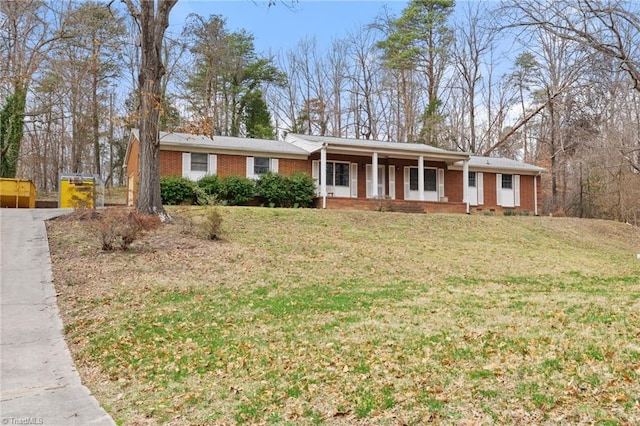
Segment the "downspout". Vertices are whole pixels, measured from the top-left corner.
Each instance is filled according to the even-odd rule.
[[[537,180],[538,176],[540,176],[540,173],[538,173],[538,175],[534,175],[534,216],[538,216],[538,205],[537,186]]]
[[[321,180],[321,185],[322,209],[326,209],[327,196],[326,175],[326,167],[327,163],[326,152],[327,144],[328,143],[324,142],[321,149],[320,161],[320,165],[321,171],[320,170]]]

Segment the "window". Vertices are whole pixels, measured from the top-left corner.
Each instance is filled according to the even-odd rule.
[[[468,187],[476,187],[476,172],[469,172],[468,175]]]
[[[208,172],[208,155],[204,153],[191,153],[191,171],[196,172]]]
[[[269,172],[270,170],[270,160],[269,158],[261,157],[255,157],[254,160],[254,175],[258,176]]]
[[[350,175],[349,168],[350,167],[349,163],[335,162],[327,162],[326,166],[327,186],[336,186],[349,187],[350,185],[349,179]],[[319,183],[321,180],[321,175],[319,178]]]
[[[512,189],[513,187],[513,175],[507,174],[502,174],[502,189]]]
[[[423,169],[424,173],[424,191],[436,191],[437,187],[436,174],[436,169],[428,168]],[[415,191],[419,190],[418,177],[418,168],[411,167],[410,170],[410,190]]]

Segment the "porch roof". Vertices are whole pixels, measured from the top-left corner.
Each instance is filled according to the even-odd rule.
[[[360,139],[294,134],[288,134],[285,140],[291,144],[296,146],[310,153],[317,152],[326,144],[328,153],[337,153],[351,155],[370,155],[376,151],[380,157],[399,158],[409,158],[414,159],[418,156],[423,155],[429,159],[433,159],[451,162],[468,159],[470,154],[463,152],[455,152],[442,149],[423,144],[409,143],[402,143]]]

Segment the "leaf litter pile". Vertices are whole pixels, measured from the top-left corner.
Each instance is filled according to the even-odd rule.
[[[400,214],[396,213],[221,207],[223,240],[214,242],[196,236],[198,209],[171,210],[176,222],[163,226],[135,242],[128,251],[102,252],[96,230],[100,215],[63,217],[47,222],[54,278],[68,342],[84,382],[119,425],[181,424],[401,425],[424,424],[640,424],[640,260],[640,228],[612,222],[562,218]]]

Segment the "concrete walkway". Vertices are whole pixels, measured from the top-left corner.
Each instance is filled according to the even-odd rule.
[[[97,401],[82,384],[63,336],[63,327],[56,301],[56,294],[52,281],[50,257],[44,220],[66,213],[71,210],[45,209],[0,209],[0,278],[1,282],[0,303],[0,421],[3,425],[24,424],[63,425],[115,425],[112,419],[100,406]]]

